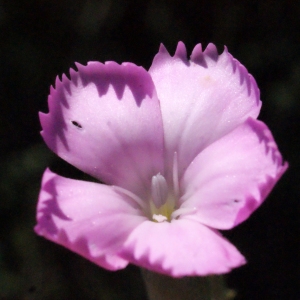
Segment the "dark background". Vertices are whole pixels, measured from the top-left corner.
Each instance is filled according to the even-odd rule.
[[[38,110],[47,111],[47,95],[56,75],[68,71],[75,61],[85,63],[90,60],[114,60],[118,62],[131,61],[148,68],[162,41],[172,55],[179,40],[185,41],[189,54],[196,43],[201,42],[204,46],[213,41],[221,52],[225,43],[233,55],[246,66],[256,79],[260,88],[263,105],[260,117],[271,129],[285,159],[290,162],[290,167],[261,208],[245,223],[225,234],[249,260],[247,265],[230,273],[227,279],[229,286],[238,291],[238,299],[300,300],[299,285],[299,154],[300,43],[299,39],[300,1],[215,1],[200,1],[166,0],[162,1],[80,0],[9,0],[0,2],[0,190],[0,299],[58,299],[146,299],[138,267],[131,266],[124,270],[116,272],[107,272],[65,249],[34,235],[32,228],[35,223],[35,207],[42,173],[46,166],[50,165],[62,174],[70,173],[80,176],[72,168],[63,163],[45,147],[39,134],[40,127],[37,115]]]

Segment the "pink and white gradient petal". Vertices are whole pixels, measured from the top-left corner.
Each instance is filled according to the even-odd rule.
[[[160,105],[153,82],[149,74],[142,68],[130,63],[119,64],[112,62],[103,63],[91,62],[86,66],[77,64],[78,72],[70,69],[70,81],[64,74],[61,81],[57,78],[55,89],[51,87],[51,92],[48,100],[49,114],[39,114],[42,126],[42,136],[49,147],[63,159],[83,171],[103,182],[123,187],[143,197],[153,175],[163,171],[163,129]]]
[[[127,266],[128,261],[120,257],[117,253],[131,231],[144,221],[145,217],[140,215],[140,210],[136,208],[136,203],[131,203],[130,199],[123,197],[115,191],[112,187],[100,184],[70,179],[62,177],[54,173],[47,169],[44,174],[42,184],[37,210],[37,224],[35,228],[36,233],[73,251],[79,254],[100,266],[110,270],[114,270],[121,269]]]
[[[123,258],[133,263],[153,271],[175,277],[190,276],[204,276],[212,274],[218,274],[227,273],[233,268],[243,265],[245,261],[244,257],[239,253],[237,249],[224,238],[218,232],[192,220],[181,219],[170,222],[156,223],[149,221],[144,222],[135,229],[129,236],[120,253]]]
[[[282,158],[270,131],[264,123],[260,121],[252,119],[248,119],[245,123],[241,125],[227,135],[213,143],[200,153],[191,164],[186,171],[182,179],[181,184],[183,188],[183,196],[181,202],[183,208],[195,208],[197,212],[186,217],[198,221],[210,227],[221,229],[229,229],[244,221],[265,199],[273,187],[287,168],[287,163],[283,162]]]
[[[150,270],[175,277],[223,274],[245,263],[245,259],[233,245],[224,238],[216,229],[229,229],[244,221],[264,200],[287,167],[267,126],[256,119],[261,107],[259,91],[255,81],[245,68],[225,50],[219,55],[215,46],[210,43],[203,52],[200,44],[196,45],[188,61],[184,43],[179,42],[174,57],[170,55],[162,45],[149,71],[130,63],[118,64],[114,62],[99,63],[90,61],[87,66],[77,65],[78,71],[70,69],[70,80],[64,74],[51,89],[48,101],[49,113],[40,113],[43,137],[47,145],[64,160],[107,185],[64,178],[47,169],[44,174],[38,203],[36,233],[77,253],[104,268],[111,270],[121,269],[132,263]]]
[[[178,154],[179,177],[181,176],[192,160],[207,146],[231,131],[250,117],[257,118],[261,105],[258,88],[254,79],[240,63],[229,54],[226,48],[220,56],[215,46],[210,43],[203,52],[200,44],[196,45],[191,55],[191,61],[187,59],[186,50],[183,43],[179,41],[174,57],[170,56],[166,49],[162,46],[154,59],[149,72],[154,82],[158,96],[160,100],[164,127],[167,165],[167,169],[171,169],[174,152]]]

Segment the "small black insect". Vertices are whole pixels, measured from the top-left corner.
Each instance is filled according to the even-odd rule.
[[[82,129],[82,125],[76,121],[72,121],[72,124],[77,127],[77,128]]]

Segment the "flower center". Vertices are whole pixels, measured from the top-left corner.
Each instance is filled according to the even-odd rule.
[[[151,191],[150,212],[153,220],[156,222],[171,221],[173,212],[175,207],[175,200],[174,196],[170,195],[167,182],[165,178],[160,173],[152,177],[151,187]]]
[[[159,172],[158,174],[152,177],[151,188],[152,201],[157,209],[164,205],[166,203],[168,194],[168,186],[166,181],[164,177]]]
[[[152,198],[150,202],[150,216],[154,222],[158,222],[159,223],[167,221],[170,222],[174,219],[178,219],[181,215],[192,214],[196,212],[196,207],[182,207],[180,208],[176,207],[178,203],[180,196],[179,181],[178,170],[178,163],[177,152],[174,151],[172,176],[173,184],[171,191],[168,188],[168,184],[165,178],[159,173],[152,177],[151,186],[151,194]]]
[[[147,201],[145,201],[130,191],[123,188],[116,186],[112,186],[115,190],[127,196],[133,200],[139,207],[144,214],[151,220],[158,223],[165,222],[165,221],[170,222],[175,219],[177,219],[182,215],[193,213],[197,210],[193,207],[178,207],[178,201],[180,197],[179,183],[178,174],[177,153],[175,151],[174,156],[173,164],[172,185],[171,189],[169,189],[168,183],[164,176],[159,173],[156,175],[152,176],[151,183],[151,198]]]

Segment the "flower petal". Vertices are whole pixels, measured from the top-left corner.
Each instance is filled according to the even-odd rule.
[[[139,215],[139,210],[127,199],[115,192],[112,187],[100,184],[69,179],[61,177],[48,170],[44,173],[37,211],[37,224],[35,228],[36,233],[73,251],[79,254],[93,262],[107,269],[114,270],[125,268],[128,262],[117,255],[117,251],[126,239],[129,233],[139,224],[144,221],[145,217]]]
[[[228,272],[233,268],[237,267],[245,263],[244,257],[238,252],[236,248],[225,239],[218,232],[191,220],[180,219],[172,222],[155,223],[150,221],[144,222],[133,231],[125,243],[121,254],[123,258],[133,263],[146,268],[150,270],[175,277],[190,276],[204,276],[212,274],[220,274]]]
[[[284,172],[287,168],[287,163],[283,164],[282,158],[270,131],[265,124],[260,121],[249,119],[246,122],[227,135],[212,144],[198,155],[186,171],[181,182],[184,195],[181,200],[183,202],[182,207],[196,207],[196,212],[188,217],[214,228],[223,229],[229,229],[244,221],[263,201]]]
[[[120,186],[140,195],[144,189],[150,185],[152,176],[163,171],[163,129],[160,106],[152,80],[148,73],[142,68],[130,63],[119,65],[111,61],[104,64],[96,62],[90,62],[87,66],[77,65],[78,71],[70,70],[71,81],[64,74],[61,81],[57,78],[55,89],[51,87],[51,92],[48,100],[49,114],[40,114],[40,118],[43,129],[42,136],[49,147],[63,159],[87,173],[106,183]]]
[[[180,41],[173,58],[162,45],[159,52],[155,57],[149,71],[154,82],[161,105],[165,136],[166,156],[168,163],[167,169],[171,169],[174,152],[178,154],[179,177],[184,171],[197,154],[214,141],[220,138],[235,128],[249,117],[257,118],[261,105],[258,88],[254,79],[240,63],[229,54],[226,48],[222,54],[218,55],[216,47],[210,43],[203,52],[200,44],[196,45],[192,53],[190,62],[188,61],[184,44]]]

